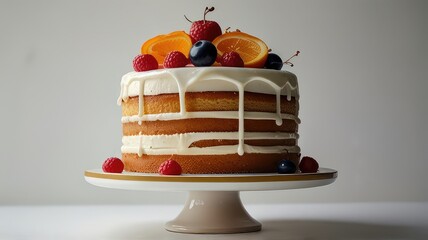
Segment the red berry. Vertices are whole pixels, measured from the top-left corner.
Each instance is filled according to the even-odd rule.
[[[163,175],[179,175],[182,173],[182,169],[178,162],[176,162],[176,161],[171,159],[166,161],[161,164],[158,170],[159,173]]]
[[[233,67],[244,67],[244,63],[238,52],[232,51],[231,52],[227,52],[222,55],[219,61],[220,62],[222,66]]]
[[[222,33],[221,29],[218,23],[214,21],[204,20],[200,20],[192,23],[190,30],[190,35],[192,39],[193,44],[194,43],[200,40],[206,40],[212,42],[216,37],[221,35]]]
[[[143,55],[138,55],[134,58],[133,62],[133,66],[134,70],[138,72],[151,70],[156,69],[158,69],[158,63],[157,61],[152,55],[148,54],[141,54]]]
[[[165,57],[163,65],[166,68],[175,68],[182,67],[186,66],[189,62],[189,61],[183,53],[179,51],[173,51],[169,53]]]
[[[124,169],[124,165],[122,161],[118,158],[114,157],[111,157],[107,159],[103,162],[102,168],[104,172],[113,173],[122,173]]]
[[[302,173],[314,173],[318,171],[319,165],[317,161],[313,158],[308,156],[304,156],[301,160],[299,164],[299,168]]]
[[[193,43],[195,43],[200,40],[206,40],[212,42],[216,37],[221,35],[222,33],[221,29],[218,23],[214,21],[205,20],[207,13],[214,11],[214,7],[209,8],[207,7],[204,12],[204,19],[193,22],[190,29],[189,34],[191,37]]]

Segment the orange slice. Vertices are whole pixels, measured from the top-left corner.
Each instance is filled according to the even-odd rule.
[[[235,51],[240,55],[244,62],[244,67],[257,68],[263,68],[268,55],[268,48],[266,44],[260,39],[254,36],[241,32],[229,32],[221,35],[214,39],[212,43],[216,46],[219,56],[226,52]]]
[[[187,57],[192,46],[192,42],[189,35],[183,31],[176,31],[171,33],[163,35],[159,35],[148,40],[142,45],[141,50],[141,54],[150,54],[155,57],[159,64],[162,64],[166,55],[172,51],[179,51],[183,53]]]

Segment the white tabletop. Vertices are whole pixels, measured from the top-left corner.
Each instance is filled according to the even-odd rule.
[[[0,206],[0,240],[31,239],[92,239],[160,239],[165,240],[172,239],[176,240],[187,239],[243,239],[247,240],[282,239],[428,239],[428,203],[346,203],[336,204],[294,204],[272,205],[250,205],[246,206],[247,211],[256,219],[262,223],[262,232],[239,234],[207,234],[203,235],[174,233],[164,230],[164,223],[174,218],[181,210],[182,206],[176,205],[129,205],[99,206],[95,205],[73,206]]]

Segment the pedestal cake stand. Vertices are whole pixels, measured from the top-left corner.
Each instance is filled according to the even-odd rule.
[[[109,188],[135,190],[158,191],[188,191],[189,195],[182,211],[175,219],[166,223],[165,227],[168,231],[186,233],[237,233],[261,231],[261,224],[250,216],[242,204],[239,193],[241,191],[257,191],[308,188],[326,185],[334,182],[338,174],[336,170],[327,168],[320,168],[317,173],[276,174],[278,173],[264,174],[186,174],[176,176],[168,176],[156,174],[135,173],[125,172],[121,174],[105,173],[101,170],[87,170],[84,174],[86,181],[96,186]]]

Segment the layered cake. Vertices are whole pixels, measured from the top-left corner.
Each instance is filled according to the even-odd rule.
[[[161,69],[138,72],[131,72],[123,76],[121,83],[121,92],[117,103],[122,106],[123,142],[122,149],[122,159],[126,171],[137,172],[156,173],[164,160],[173,159],[180,164],[184,173],[253,173],[276,172],[278,160],[289,159],[297,166],[300,158],[300,149],[297,143],[298,137],[298,126],[300,122],[298,117],[299,103],[298,81],[295,75],[287,71],[267,69],[227,67],[188,67]]]
[[[298,55],[299,51],[285,61],[271,50],[262,39],[237,29],[231,32],[228,27],[223,33],[217,22],[206,19],[206,15],[215,9],[206,7],[203,20],[191,21],[187,18],[192,23],[189,31],[175,31],[150,38],[141,45],[141,52],[133,60],[134,71],[124,75],[121,82],[121,90],[118,104],[122,106],[123,144],[121,148],[122,158],[107,159],[103,166],[103,171],[118,173],[123,171],[149,173],[158,173],[163,175],[196,174],[265,173],[296,173],[300,162],[300,149],[298,145],[299,107],[299,95],[297,78],[293,73],[282,70],[284,65],[292,66],[290,59]]]

